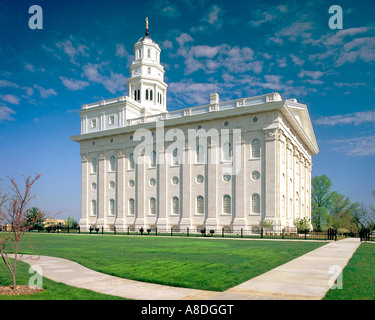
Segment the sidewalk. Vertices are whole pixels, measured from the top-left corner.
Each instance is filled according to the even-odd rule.
[[[42,268],[43,276],[57,282],[98,292],[131,299],[146,300],[230,300],[285,299],[298,300],[302,299],[311,300],[319,300],[323,298],[330,287],[339,274],[337,271],[344,268],[360,244],[359,239],[344,239],[336,242],[332,242],[308,253],[270,271],[223,292],[219,292],[173,287],[124,279],[100,273],[89,269],[75,262],[59,258],[43,256],[33,256],[23,255],[22,260],[32,266],[36,265]]]

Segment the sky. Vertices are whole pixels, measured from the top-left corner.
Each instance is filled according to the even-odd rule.
[[[167,106],[168,111],[208,104],[210,93],[218,92],[222,101],[276,92],[280,93],[283,99],[295,98],[308,107],[320,151],[318,155],[313,156],[313,176],[325,174],[332,180],[332,189],[349,197],[352,202],[360,202],[366,205],[375,204],[370,190],[375,190],[375,31],[374,1],[311,1],[307,3],[296,0],[274,1],[265,0],[239,1],[179,0],[134,1],[94,0],[68,1],[46,0],[0,0],[0,180],[0,191],[8,192],[9,176],[21,184],[24,176],[42,174],[31,191],[37,195],[32,203],[52,216],[59,212],[58,218],[72,217],[79,221],[81,208],[81,159],[78,145],[69,138],[80,133],[80,120],[78,112],[82,105],[127,94],[126,82],[133,57],[133,45],[145,34],[145,17],[149,17],[149,36],[161,46],[161,61],[165,69],[165,81],[168,85]],[[331,29],[329,21],[337,25],[337,11],[329,13],[331,5],[339,5],[342,9],[342,28]],[[31,5],[39,5],[42,10],[42,20],[33,20],[34,11],[28,12]],[[42,29],[32,29],[29,25],[30,18],[32,23],[42,23]]]

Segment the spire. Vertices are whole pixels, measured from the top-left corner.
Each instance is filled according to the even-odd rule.
[[[145,35],[148,36],[149,36],[149,30],[148,32],[149,27],[148,18],[147,16],[145,20],[146,22],[146,30]]]

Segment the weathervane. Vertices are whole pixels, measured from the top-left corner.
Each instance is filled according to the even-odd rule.
[[[145,20],[146,22],[146,30],[145,35],[148,36],[149,36],[148,28],[149,29],[148,17],[147,16]]]

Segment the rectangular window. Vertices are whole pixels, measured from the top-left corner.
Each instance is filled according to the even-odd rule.
[[[113,125],[115,120],[115,119],[114,115],[112,115],[108,117],[108,123],[109,125]]]
[[[97,123],[96,119],[92,119],[90,122],[90,127],[92,128],[96,128],[97,124]]]

